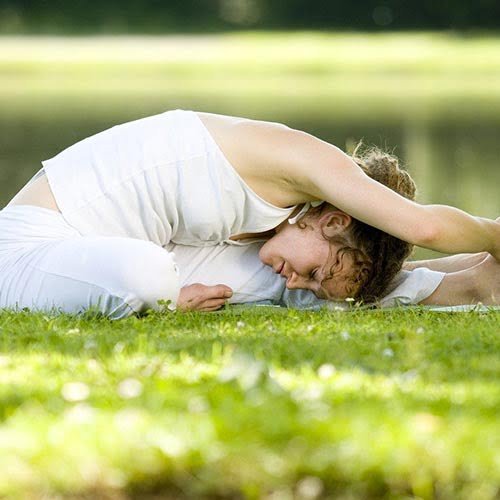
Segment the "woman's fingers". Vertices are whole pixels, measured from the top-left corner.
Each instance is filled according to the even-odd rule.
[[[218,285],[214,287],[210,287],[214,290],[210,290],[210,294],[214,294],[217,298],[210,298],[203,301],[196,310],[205,311],[213,311],[218,310],[224,306],[232,295],[232,291],[224,285]]]
[[[198,309],[198,311],[205,312],[211,312],[219,310],[223,307],[223,305],[219,305],[219,306],[208,307],[204,307],[200,309]]]
[[[210,298],[214,299],[219,298],[226,299],[232,297],[232,289],[226,285],[220,284],[219,285],[209,286],[202,285],[208,290],[205,290],[207,299]]]
[[[199,310],[205,310],[205,308],[220,308],[232,294],[231,288],[222,284],[211,286],[204,285],[199,283],[196,283],[182,288],[177,302],[177,308],[182,311]]]
[[[217,307],[221,307],[226,303],[227,299],[210,299],[205,301],[199,306],[206,308]]]

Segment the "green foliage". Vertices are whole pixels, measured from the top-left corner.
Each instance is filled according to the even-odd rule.
[[[166,37],[50,37],[31,38],[0,37],[0,119],[9,123],[22,117],[43,121],[44,126],[76,117],[83,125],[98,118],[112,125],[115,117],[126,120],[176,107],[183,107],[272,120],[321,121],[338,125],[360,123],[379,126],[381,120],[400,129],[418,128],[431,121],[445,127],[464,119],[475,126],[479,123],[498,123],[500,114],[500,41],[498,37],[463,37],[448,33],[415,33],[391,34],[328,33],[306,32],[265,33],[249,32],[202,36]]]
[[[23,498],[50,495],[122,498],[146,498],[158,495],[167,498],[424,498],[487,500],[496,498],[500,484],[500,426],[497,413],[500,406],[500,361],[499,312],[447,314],[416,309],[401,311],[303,312],[264,307],[248,309],[233,308],[217,313],[157,313],[114,322],[91,314],[81,317],[5,312],[0,313],[0,495]]]
[[[166,33],[192,31],[206,32],[251,27],[255,29],[295,29],[299,28],[380,30],[385,29],[451,29],[464,30],[476,28],[499,29],[500,6],[494,0],[483,0],[476,2],[462,0],[405,2],[397,0],[360,0],[353,2],[346,0],[272,0],[191,0],[175,1],[141,0],[109,0],[102,2],[83,0],[68,3],[61,0],[0,0],[0,32],[24,33]]]

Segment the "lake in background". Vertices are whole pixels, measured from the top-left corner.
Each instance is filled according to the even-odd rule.
[[[478,67],[473,53],[462,67],[450,66],[447,71],[438,71],[429,56],[413,59],[413,65],[389,53],[376,65],[349,65],[345,60],[329,61],[327,56],[338,45],[343,54],[356,49],[356,39],[320,39],[303,54],[276,42],[280,50],[271,57],[262,47],[262,37],[254,40],[239,36],[230,43],[218,37],[177,37],[169,42],[145,39],[141,43],[116,47],[116,41],[100,40],[70,40],[69,47],[58,39],[0,39],[0,202],[3,207],[41,166],[39,161],[52,157],[67,146],[116,124],[175,108],[191,109],[280,122],[308,132],[343,149],[349,148],[359,140],[388,149],[401,158],[417,182],[420,202],[451,204],[474,214],[494,218],[500,216],[500,106],[498,61]],[[376,42],[393,48],[391,38]],[[161,57],[151,57],[153,48],[160,52]],[[415,255],[422,257],[432,254],[421,250]],[[239,53],[234,47],[236,42],[244,44]]]

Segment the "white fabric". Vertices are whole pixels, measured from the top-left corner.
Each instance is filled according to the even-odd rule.
[[[222,243],[241,245],[246,243],[231,241],[229,237],[243,233],[260,233],[274,228],[291,215],[295,207],[281,208],[268,203],[251,190],[225,157],[206,127],[194,111],[177,109],[118,125],[87,138],[69,147],[51,159],[42,162],[57,203],[65,219],[82,234],[131,237],[150,241],[162,247],[171,242],[196,246],[207,246]]]
[[[262,243],[254,243],[246,246],[237,246],[221,245],[214,247],[195,247],[172,244],[167,245],[166,249],[173,253],[179,268],[181,286],[197,283],[202,283],[208,285],[225,284],[233,289],[233,295],[228,302],[232,304],[265,301],[270,301],[279,305],[285,289],[285,280],[279,275],[275,274],[272,268],[263,264],[257,256]]]
[[[180,286],[198,282],[209,285],[223,283],[231,287],[235,293],[229,303],[267,302],[288,307],[305,308],[337,305],[318,299],[310,292],[303,290],[286,290],[284,279],[259,261],[258,254],[261,243],[239,246],[223,245],[212,247],[198,247],[170,244],[163,248],[151,242],[133,238],[101,236],[84,236],[66,222],[60,213],[46,208],[24,205],[13,205],[0,210],[0,308],[21,309],[25,307],[37,311],[59,311],[75,314],[94,308],[114,320],[145,311],[150,308],[159,309],[157,300],[162,299],[176,304]],[[403,281],[390,293],[392,297],[402,297],[406,303],[416,303],[432,293],[442,279],[443,274],[421,269],[403,274]]]
[[[95,309],[113,319],[126,317],[135,312],[140,313],[150,308],[159,309],[158,298],[175,304],[179,295],[178,271],[172,256],[163,248],[151,242],[131,238],[98,236],[82,236],[76,229],[69,226],[60,213],[46,208],[24,205],[13,205],[0,210],[0,308],[17,309],[27,308],[31,310],[49,312],[53,309],[73,314]]]
[[[409,305],[419,303],[431,295],[441,282],[446,273],[436,271],[432,271],[426,268],[417,268],[411,271],[403,270],[398,273],[388,290],[388,292],[380,301],[381,307],[390,307],[398,305]]]
[[[11,206],[0,212],[0,307],[25,307],[44,310],[55,306],[66,312],[77,312],[97,305],[106,314],[116,318],[154,306],[159,298],[176,302],[180,287],[190,280],[229,284],[236,292],[231,302],[242,303],[266,300],[293,307],[305,307],[324,303],[307,291],[286,291],[283,279],[261,264],[256,244],[249,241],[236,242],[229,239],[234,234],[266,232],[287,219],[293,224],[312,206],[318,206],[322,201],[306,203],[295,217],[290,217],[296,207],[280,208],[268,203],[251,190],[228,161],[196,113],[189,110],[176,109],[116,126],[78,142],[42,164],[61,213],[34,206]],[[178,257],[182,261],[180,279],[172,255],[166,252],[179,244]],[[41,175],[41,169],[30,181]]]
[[[263,243],[254,243],[245,247],[226,246],[198,248],[173,244],[168,245],[167,249],[175,254],[175,259],[179,267],[181,286],[197,283],[202,283],[208,285],[225,284],[233,288],[233,295],[229,303],[242,303],[262,301],[269,301],[274,304],[295,308],[315,308],[325,306],[331,308],[345,308],[350,307],[344,302],[333,302],[319,299],[309,290],[288,290],[285,285],[286,279],[275,273],[272,268],[263,264],[257,255]],[[433,271],[422,267],[412,271],[401,271],[397,276],[389,288],[390,292],[380,301],[379,307],[391,307],[397,305],[417,304],[432,294],[442,281],[445,273]]]
[[[288,223],[290,224],[294,224],[308,212],[311,207],[317,207],[324,203],[324,201],[321,201],[317,200],[319,201],[309,202],[305,203],[298,213],[295,216],[288,219]]]

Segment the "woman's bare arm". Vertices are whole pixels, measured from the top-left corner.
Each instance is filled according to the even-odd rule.
[[[267,135],[263,134],[262,141],[273,165],[280,163],[283,169],[287,168],[294,183],[297,192],[303,195],[305,199],[312,198],[326,201],[358,219],[401,239],[423,247],[447,253],[474,253],[487,251],[500,261],[500,223],[490,219],[473,216],[459,209],[444,205],[421,205],[405,198],[367,176],[352,159],[338,148],[305,132],[283,127],[267,128]]]
[[[403,269],[411,271],[412,270],[423,267],[431,270],[449,273],[460,271],[476,265],[484,260],[489,254],[486,252],[479,252],[481,253],[469,254],[460,254],[448,256],[440,258],[426,260],[412,261],[406,261],[403,265]]]

